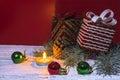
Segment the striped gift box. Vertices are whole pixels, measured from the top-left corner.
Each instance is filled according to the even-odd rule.
[[[91,12],[87,13],[87,17],[89,18],[84,18],[83,21],[81,28],[78,35],[77,41],[80,46],[90,50],[90,51],[97,52],[107,52],[112,42],[112,40],[114,36],[115,31],[113,25],[117,24],[116,23],[116,20],[112,17],[110,15],[110,18],[106,18],[105,15],[106,15],[111,12],[113,12],[109,9],[106,9],[106,10],[102,12],[100,16],[96,16],[95,14]],[[112,13],[111,13],[112,15],[114,14]]]
[[[77,35],[79,31],[79,29],[81,25],[81,20],[79,19],[68,19],[66,20],[60,20],[56,21],[56,22],[53,27],[52,30],[52,39],[54,42],[53,49],[53,53],[55,58],[60,59],[62,56],[62,49],[63,51],[65,47],[68,46],[72,45],[77,43],[76,38],[77,40]]]
[[[79,33],[78,32],[81,25],[81,20],[75,19],[71,19],[67,20],[58,20],[52,30],[52,40],[54,41],[58,39],[62,40],[66,40],[72,43],[76,43],[76,40],[77,36],[75,36]]]

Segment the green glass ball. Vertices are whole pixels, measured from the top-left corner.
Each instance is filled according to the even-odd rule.
[[[77,70],[78,74],[90,74],[92,72],[92,68],[87,62],[81,61],[83,62],[79,62],[77,66]]]
[[[11,55],[12,62],[13,61],[15,64],[20,63],[24,61],[25,57],[21,52],[17,51],[15,52]]]

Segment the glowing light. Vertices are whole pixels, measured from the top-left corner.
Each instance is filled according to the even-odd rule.
[[[43,61],[45,61],[46,57],[47,57],[46,52],[43,52]]]
[[[44,51],[41,57],[37,57],[36,60],[36,64],[39,65],[46,65],[50,63],[51,61],[52,63],[52,57],[51,56],[47,56],[47,53],[45,52]]]

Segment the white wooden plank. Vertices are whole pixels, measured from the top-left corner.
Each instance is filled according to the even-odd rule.
[[[93,73],[86,75],[81,75],[77,73],[76,68],[77,67],[70,68],[70,70],[68,74],[69,75],[49,75],[48,71],[47,70],[47,66],[37,66],[35,62],[26,61],[22,63],[18,64],[14,64],[10,58],[10,57],[12,53],[13,52],[18,50],[23,52],[25,48],[27,51],[27,55],[31,55],[31,54],[34,49],[34,48],[38,48],[38,49],[40,48],[41,50],[44,49],[42,46],[22,46],[10,45],[12,46],[4,45],[0,45],[0,80],[119,80],[120,78],[120,76],[116,75],[115,75],[111,77],[107,76],[105,77],[97,75],[96,76],[96,71],[93,72]],[[94,60],[88,60],[87,62],[91,65],[93,65],[94,64]],[[58,62],[62,65],[63,65],[63,61],[59,60],[57,60],[53,59]],[[30,56],[31,58],[33,57],[31,56]]]

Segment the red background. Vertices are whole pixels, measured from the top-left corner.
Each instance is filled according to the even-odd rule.
[[[50,36],[51,28],[50,29],[52,17],[54,15],[55,11],[55,0],[0,0],[0,44],[12,44],[29,45],[41,45],[49,40]]]
[[[61,14],[65,12],[75,12],[83,17],[85,17],[85,13],[88,11],[91,11],[98,15],[104,10],[109,8],[113,10],[115,15],[114,18],[118,21],[117,25],[114,26],[116,30],[116,33],[113,40],[114,43],[119,43],[120,41],[120,27],[119,29],[120,23],[120,7],[119,9],[120,1],[118,0],[79,0],[40,0],[0,0],[0,44],[6,44],[25,45],[41,45],[50,40],[51,28],[52,17],[56,14]]]

